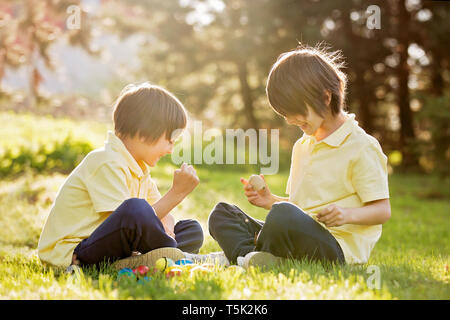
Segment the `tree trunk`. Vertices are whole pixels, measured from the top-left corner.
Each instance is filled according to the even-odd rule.
[[[405,6],[405,0],[399,0],[397,3],[397,24],[396,32],[398,44],[397,49],[399,56],[399,62],[396,71],[398,82],[398,86],[397,99],[398,103],[401,127],[400,132],[400,145],[403,155],[403,165],[405,169],[419,167],[417,154],[414,150],[414,145],[415,135],[413,125],[413,115],[410,106],[410,97],[408,83],[410,70],[407,62],[409,42],[408,34],[410,29],[410,23],[411,17]]]
[[[244,113],[247,119],[246,123],[248,128],[252,128],[259,129],[259,123],[255,116],[254,111],[253,99],[251,89],[248,82],[248,71],[246,62],[238,62],[237,65],[238,69],[238,73],[240,84],[240,90],[243,103],[244,107]]]
[[[365,66],[362,66],[360,54],[367,54],[362,50],[360,50],[361,43],[364,39],[361,38],[353,32],[352,23],[350,16],[350,7],[346,6],[343,10],[343,18],[342,20],[345,37],[348,41],[349,51],[353,58],[351,62],[355,75],[355,77],[352,83],[353,95],[359,106],[358,112],[362,121],[362,126],[367,133],[372,134],[374,129],[373,122],[373,116],[371,110],[372,103],[367,99],[366,90],[366,85],[364,79]]]

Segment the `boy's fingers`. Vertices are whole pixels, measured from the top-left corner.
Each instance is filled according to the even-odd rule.
[[[247,191],[255,191],[253,187],[253,184],[252,186],[249,182],[247,185],[245,185],[244,189]]]
[[[258,193],[255,191],[245,191],[245,195],[248,197],[253,196],[258,196]]]
[[[241,183],[245,185],[245,187],[248,183],[248,180],[245,179],[241,177],[240,179]]]
[[[327,224],[328,223],[329,223],[336,218],[337,213],[335,212],[331,212],[333,213],[329,213],[326,215],[321,217],[320,220],[322,222]]]
[[[334,226],[337,226],[338,219],[334,219],[330,221],[327,223],[328,228],[329,227]]]
[[[190,165],[186,167],[186,170],[190,173],[194,175],[196,174],[194,173],[196,173],[194,168]]]
[[[317,217],[319,217],[317,218],[323,217],[327,215],[332,211],[332,207],[327,207],[323,209],[318,213]]]

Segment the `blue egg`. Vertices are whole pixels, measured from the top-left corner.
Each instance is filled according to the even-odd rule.
[[[183,265],[192,264],[194,263],[190,260],[186,259],[181,259],[179,260],[178,260],[174,263],[177,265]]]
[[[118,273],[119,275],[126,274],[130,273],[133,274],[133,270],[129,268],[125,268],[121,269]]]
[[[132,269],[128,268],[124,268],[119,271],[118,272],[117,280],[119,280],[123,277],[126,277],[130,278],[134,277],[134,273],[133,273]]]

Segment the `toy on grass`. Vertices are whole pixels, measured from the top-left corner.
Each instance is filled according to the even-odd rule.
[[[265,188],[265,182],[261,176],[257,175],[251,175],[248,181],[252,186],[255,191],[258,191]]]
[[[208,269],[214,269],[216,265],[211,263],[204,263],[200,266]]]
[[[211,270],[202,266],[196,266],[190,270],[190,275],[192,276],[196,274],[207,274],[211,272]]]
[[[119,281],[124,278],[130,279],[135,277],[135,275],[132,269],[128,268],[124,268],[118,271],[117,281]]]
[[[155,267],[160,271],[164,271],[169,267],[173,266],[174,265],[174,261],[172,259],[165,257],[161,257],[163,258],[159,258],[155,263]]]
[[[166,278],[170,278],[172,277],[181,275],[183,272],[182,268],[180,268],[176,266],[172,266],[172,267],[167,268],[165,274]]]
[[[141,265],[134,269],[126,268],[121,269],[118,273],[117,281],[120,281],[124,279],[130,279],[136,281],[141,284],[143,284],[146,282],[150,281],[152,278],[146,275],[149,270],[148,266]]]
[[[178,260],[174,263],[177,265],[182,266],[186,265],[193,264],[193,261],[192,261],[188,259],[183,258],[183,259]]]
[[[144,265],[141,265],[134,269],[133,272],[137,277],[142,277],[146,276],[149,271],[149,269],[148,267]]]
[[[179,265],[178,267],[182,268],[182,270],[186,272],[191,272],[189,271],[196,267],[198,267],[198,265],[194,264],[187,264],[185,265]]]

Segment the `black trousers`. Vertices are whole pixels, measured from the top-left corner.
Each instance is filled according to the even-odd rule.
[[[152,250],[163,247],[175,247],[185,252],[197,253],[202,245],[204,240],[202,228],[198,222],[194,220],[181,220],[174,226],[175,239],[167,235],[161,221],[156,215],[153,209],[145,199],[132,198],[125,201],[87,238],[80,242],[74,251],[80,261],[81,265],[96,265],[106,260],[110,262],[131,256],[132,251],[138,251],[143,254]]]
[[[274,204],[268,214],[265,222],[253,218],[249,216],[236,206],[221,202],[217,204],[210,214],[208,221],[209,231],[211,235],[218,243],[231,263],[235,263],[238,256],[244,256],[251,251],[264,251],[280,257],[298,259],[307,258],[314,261],[327,261],[339,263],[345,263],[344,255],[340,246],[332,234],[294,204],[287,202],[279,202]]]

